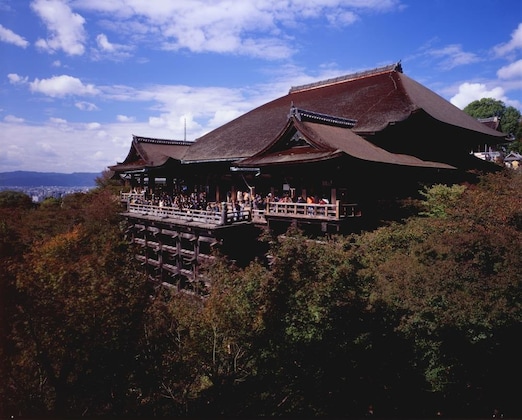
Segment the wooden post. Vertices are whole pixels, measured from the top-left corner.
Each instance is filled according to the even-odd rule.
[[[340,203],[341,203],[340,200],[336,200],[336,219],[339,220],[340,218],[340,206],[341,208]]]
[[[193,280],[195,281],[197,278],[197,273],[198,269],[197,269],[199,257],[199,241],[197,236],[193,242],[193,256],[194,258],[192,262]]]
[[[330,202],[333,203],[337,201],[337,193],[336,188],[332,188],[331,191],[331,193]]]
[[[227,221],[227,204],[226,202],[222,202],[221,205],[221,219],[220,223],[221,225],[225,225]]]
[[[158,259],[158,266],[159,270],[160,281],[162,281],[164,276],[163,265],[163,244],[161,232],[161,227],[157,235],[158,247],[158,251],[157,255]]]
[[[174,195],[174,186],[173,177],[171,176],[167,176],[166,181],[166,188],[168,195],[170,195],[172,198]]]
[[[181,274],[182,264],[181,244],[181,238],[179,230],[177,232],[178,234],[175,239],[176,249],[177,253],[176,260],[176,264],[177,272]]]

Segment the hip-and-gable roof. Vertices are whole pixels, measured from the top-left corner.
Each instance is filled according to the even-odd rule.
[[[146,168],[161,167],[170,160],[181,162],[181,161],[187,150],[193,142],[178,140],[173,140],[152,138],[133,135],[131,146],[127,156],[124,161],[109,167],[112,171],[121,172],[146,169]]]
[[[506,136],[482,124],[432,91],[402,73],[402,68],[400,63],[376,69],[291,88],[288,94],[262,105],[197,139],[183,157],[183,163],[190,163],[210,161],[234,161],[252,156],[262,150],[274,140],[286,123],[290,106],[312,110],[319,113],[357,120],[353,130],[356,134],[367,136],[384,130],[390,125],[407,120],[413,114],[423,111],[441,124],[469,132],[489,139],[489,145],[499,141]]]
[[[286,125],[279,135],[261,151],[250,157],[236,162],[237,166],[246,167],[263,167],[275,165],[301,164],[333,159],[343,155],[362,160],[395,165],[449,169],[456,169],[452,166],[444,163],[427,161],[409,155],[392,153],[374,145],[353,131],[352,127],[356,124],[356,120],[349,120],[337,117],[300,110],[292,108]]]

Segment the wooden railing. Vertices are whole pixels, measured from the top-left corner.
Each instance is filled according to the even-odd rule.
[[[181,209],[177,209],[173,207],[152,205],[150,204],[142,204],[127,202],[127,208],[128,212],[143,215],[165,218],[171,218],[186,222],[194,222],[215,225],[225,225],[243,221],[249,221],[252,219],[251,210],[248,208],[234,209],[230,203],[222,203],[221,210],[217,211],[211,210]]]
[[[341,204],[339,200],[334,204],[318,204],[304,203],[282,202],[270,202],[267,207],[265,214],[266,217],[271,215],[301,218],[329,220],[339,220],[348,217],[356,217],[361,215],[356,204]]]
[[[144,202],[145,198],[145,192],[138,193],[136,192],[130,192],[124,193],[126,192],[120,192],[120,200],[123,202],[140,201]]]
[[[173,207],[148,204],[142,204],[130,199],[127,203],[127,212],[132,213],[163,218],[171,218],[186,222],[195,222],[219,226],[242,222],[266,223],[266,218],[270,216],[281,217],[336,221],[351,217],[357,217],[361,215],[357,204],[342,204],[338,201],[334,204],[317,204],[285,202],[269,202],[265,210],[253,209],[248,205],[237,209],[230,203],[222,203],[218,206],[219,210],[178,209]]]

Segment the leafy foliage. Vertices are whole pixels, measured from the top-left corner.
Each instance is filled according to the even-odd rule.
[[[521,202],[520,175],[507,172],[502,175],[485,177],[481,186],[468,188],[462,195],[460,200],[447,210],[445,218],[411,220],[403,226],[397,225],[369,234],[371,249],[366,249],[365,255],[374,255],[375,246],[380,247],[381,256],[367,260],[367,272],[375,281],[372,298],[376,304],[389,306],[393,312],[402,316],[396,330],[414,345],[418,366],[424,369],[425,378],[433,392],[451,396],[445,402],[458,415],[477,415],[498,405],[515,409],[514,389],[500,380],[501,372],[512,371],[521,372],[521,364],[512,358],[516,339],[510,334],[519,334],[522,323],[522,280],[519,274],[521,249],[520,220]],[[406,234],[409,239],[405,241],[399,239]],[[390,241],[394,245],[382,246]]]
[[[1,208],[1,259],[6,275],[1,279],[5,343],[1,345],[2,369],[2,415],[39,416],[264,416],[320,416],[361,417],[372,414],[382,417],[430,417],[440,414],[455,417],[487,417],[496,409],[513,418],[522,415],[518,402],[519,388],[505,377],[522,375],[518,339],[522,332],[521,236],[522,226],[522,174],[509,170],[482,177],[479,185],[456,186],[436,185],[421,192],[425,200],[420,215],[367,232],[344,237],[312,238],[295,229],[272,240],[266,265],[256,261],[241,267],[216,254],[213,262],[203,268],[212,286],[205,297],[160,287],[152,289],[134,263],[134,250],[125,243],[117,196],[111,188],[100,188],[86,195],[73,195],[57,203],[19,209]]]
[[[6,208],[27,209],[32,207],[32,203],[31,199],[27,194],[17,191],[6,190],[0,192],[0,208]]]
[[[496,116],[500,118],[501,122],[502,131],[507,134],[513,135],[518,140],[517,134],[520,130],[521,114],[517,109],[511,106],[507,107],[502,101],[491,98],[482,98],[482,99],[474,101],[467,105],[463,110],[465,112],[475,118],[488,118]]]
[[[94,196],[82,197],[83,223],[62,226],[62,232],[50,234],[27,244],[28,250],[16,271],[16,281],[12,295],[16,302],[10,313],[9,346],[7,350],[10,355],[8,368],[11,372],[6,381],[6,404],[28,415],[49,414],[75,416],[84,414],[99,415],[107,412],[124,413],[129,408],[120,408],[126,400],[128,381],[132,372],[133,347],[139,327],[142,309],[146,301],[146,284],[133,268],[133,262],[120,238],[119,227],[88,218],[91,213],[96,214],[99,203]],[[21,398],[25,391],[31,398]],[[70,215],[70,210],[64,208],[64,212]]]
[[[465,190],[465,187],[461,185],[453,185],[449,187],[445,185],[435,185],[430,187],[426,187],[420,193],[425,199],[424,206],[427,209],[419,214],[431,217],[446,217],[446,209],[450,206],[454,206],[457,201]]]

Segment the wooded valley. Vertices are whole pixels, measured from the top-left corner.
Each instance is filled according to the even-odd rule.
[[[294,416],[327,416],[348,418],[521,417],[522,365],[520,341],[522,334],[522,172],[508,170],[482,177],[479,185],[453,186],[438,185],[422,191],[423,200],[404,203],[416,209],[414,217],[386,223],[371,232],[311,240],[295,229],[280,237],[265,235],[270,264],[258,260],[242,268],[220,255],[204,269],[213,282],[207,297],[172,292],[148,281],[126,236],[116,186],[100,177],[97,188],[86,194],[76,194],[34,205],[25,194],[7,191],[0,193],[1,328],[0,417],[15,417]]]

